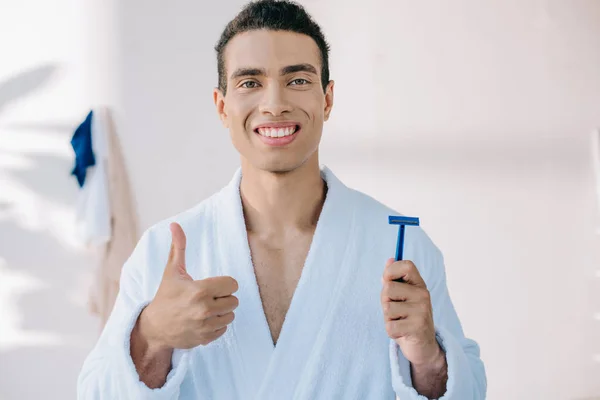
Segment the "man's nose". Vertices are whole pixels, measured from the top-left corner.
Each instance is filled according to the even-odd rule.
[[[289,112],[292,108],[289,102],[286,98],[284,91],[285,89],[281,88],[277,85],[272,85],[266,89],[260,103],[259,109],[261,113],[268,113],[274,116],[279,116],[285,112]]]

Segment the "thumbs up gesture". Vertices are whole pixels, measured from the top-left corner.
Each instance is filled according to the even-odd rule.
[[[145,339],[156,348],[171,349],[187,349],[202,345],[206,345],[223,335],[229,325],[234,319],[234,311],[238,305],[238,299],[233,295],[238,289],[237,281],[230,277],[215,277],[202,280],[193,280],[187,272],[185,259],[186,239],[185,233],[179,224],[173,222],[170,226],[172,237],[172,242],[169,256],[158,291],[150,304],[144,309],[139,318],[144,332]]]

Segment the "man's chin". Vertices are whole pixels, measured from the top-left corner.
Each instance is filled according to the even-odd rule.
[[[261,169],[265,172],[281,175],[287,174],[293,172],[299,168],[301,166],[285,165],[277,165],[275,166],[265,166],[265,167]]]
[[[254,157],[248,158],[242,156],[242,165],[245,164],[252,169],[263,172],[267,172],[275,174],[288,174],[313,165],[318,169],[318,154],[316,151],[308,156],[290,152],[284,152],[288,154],[254,154]]]
[[[303,166],[305,162],[294,162],[290,160],[271,160],[267,162],[257,163],[256,168],[262,171],[271,173],[276,174],[287,174],[293,172],[297,170]]]

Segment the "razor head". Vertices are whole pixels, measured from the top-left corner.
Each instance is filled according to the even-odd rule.
[[[389,216],[389,224],[404,225],[415,226],[419,226],[419,218],[417,217],[395,216]]]

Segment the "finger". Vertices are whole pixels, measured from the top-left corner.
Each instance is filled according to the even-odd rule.
[[[224,327],[213,332],[208,333],[202,335],[203,339],[202,338],[201,344],[206,345],[214,341],[220,337],[226,332],[227,328],[227,326]]]
[[[383,308],[384,320],[389,321],[408,318],[420,312],[419,306],[414,303],[403,302],[399,302],[383,302]]]
[[[426,301],[429,293],[426,289],[415,286],[408,283],[391,281],[385,281],[381,293],[381,299],[382,303],[391,301],[400,302],[419,302]]]
[[[215,299],[213,305],[214,315],[223,315],[233,311],[238,307],[239,303],[238,298],[234,296],[228,296],[226,297],[222,297]]]
[[[413,324],[412,319],[400,319],[398,320],[393,320],[385,322],[386,329],[386,333],[387,331],[389,337],[393,339],[398,339],[402,337],[407,336],[411,334],[413,330]]]
[[[170,224],[170,228],[172,239],[168,262],[166,270],[170,272],[178,273],[180,275],[188,276],[186,268],[185,260],[186,240],[186,236],[183,230],[179,224],[174,222]]]
[[[194,317],[199,321],[202,322],[216,316],[221,316],[233,311],[238,307],[239,303],[238,299],[234,296],[226,296],[228,297],[212,298],[208,299],[204,298],[201,303],[197,306],[193,312]]]
[[[396,259],[394,258],[390,258],[386,261],[385,268],[385,269],[389,268],[389,266],[395,262],[396,262]],[[403,282],[405,281],[401,278],[397,278],[399,279],[394,279],[394,281],[399,282]],[[382,279],[382,283],[385,282],[385,278],[383,276]]]
[[[220,337],[221,336],[225,333],[228,327],[226,326],[223,327],[217,330],[211,335],[213,341]]]
[[[234,296],[229,296],[213,299],[206,299],[191,311],[194,318],[198,320],[200,323],[204,323],[214,317],[224,315],[233,311],[238,307],[239,303],[238,299]]]
[[[234,278],[227,276],[221,276],[217,277],[212,277],[197,281],[195,282],[200,288],[211,296],[215,298],[226,297],[231,295],[237,291],[239,287],[237,282]]]
[[[384,281],[391,281],[401,279],[405,282],[415,286],[426,287],[426,285],[419,272],[417,268],[413,262],[409,260],[402,260],[387,264],[386,265],[383,277]]]
[[[215,331],[222,328],[228,326],[235,318],[235,314],[232,312],[230,312],[220,316],[215,316],[210,318],[206,320],[204,325],[211,331]]]

